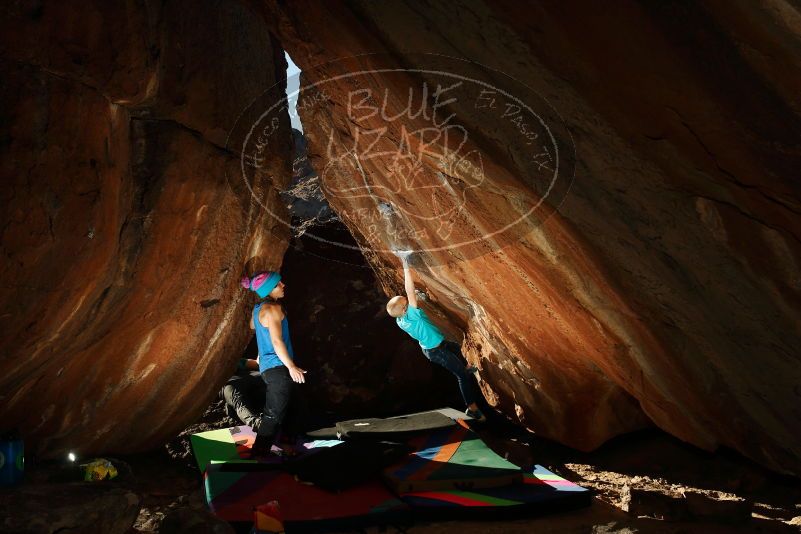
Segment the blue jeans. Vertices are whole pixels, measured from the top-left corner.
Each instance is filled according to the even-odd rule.
[[[477,394],[471,381],[473,377],[467,372],[465,363],[461,357],[461,351],[458,344],[450,341],[443,341],[438,347],[431,349],[423,349],[423,352],[427,359],[443,367],[452,373],[457,379],[460,390],[465,403],[469,406],[477,401]]]

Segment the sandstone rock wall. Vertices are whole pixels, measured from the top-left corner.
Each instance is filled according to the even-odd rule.
[[[249,298],[236,288],[241,267],[277,267],[289,234],[278,193],[292,172],[289,118],[279,111],[249,184],[242,182],[238,148],[262,109],[252,100],[277,101],[282,90],[264,95],[286,68],[271,29],[301,68],[309,99],[300,107],[311,155],[331,204],[356,236],[388,293],[402,290],[392,247],[413,248],[429,311],[454,337],[464,335],[467,357],[481,367],[483,394],[502,412],[541,434],[585,450],[650,422],[700,447],[730,446],[779,471],[801,473],[801,361],[801,329],[799,143],[801,17],[793,4],[780,0],[743,4],[709,1],[677,7],[651,3],[394,2],[140,1],[129,2],[14,2],[0,19],[1,170],[0,396],[3,428],[21,427],[29,443],[45,453],[141,450],[172,436],[206,406],[246,341]],[[461,75],[462,85],[444,86],[442,72]],[[532,104],[530,115],[512,113],[514,102]]]
[[[248,341],[247,315],[252,299],[237,287],[245,261],[253,268],[279,266],[289,232],[274,223],[241,182],[238,155],[226,138],[241,110],[272,85],[286,68],[282,51],[274,45],[263,21],[238,3],[205,0],[156,2],[16,2],[3,13],[0,31],[2,172],[0,322],[0,427],[20,429],[30,448],[52,457],[67,449],[83,454],[142,450],[163,443],[203,411]],[[274,144],[253,187],[272,209],[281,211],[275,190],[291,173],[291,138],[288,118],[280,126],[287,142]]]
[[[436,318],[465,333],[468,358],[481,366],[485,396],[508,415],[541,434],[587,450],[620,433],[654,423],[682,439],[708,449],[725,444],[779,471],[801,473],[801,351],[801,240],[801,197],[796,176],[801,160],[799,108],[801,16],[791,3],[769,0],[747,5],[711,1],[681,6],[628,2],[614,4],[491,2],[276,2],[253,0],[299,67],[310,104],[300,109],[312,157],[333,206],[362,242],[388,293],[401,290],[398,263],[387,250],[397,244],[420,250],[416,260]],[[554,144],[576,173],[564,195],[549,195],[528,160],[520,129],[499,111],[494,120],[475,105],[476,94],[455,91],[439,117],[453,113],[471,135],[459,154],[482,169],[483,182],[476,188],[462,167],[444,170],[427,154],[398,163],[397,154],[418,151],[422,139],[408,134],[432,126],[432,116],[405,114],[408,87],[437,86],[432,67],[455,69],[473,79],[542,97],[539,117],[556,128]],[[458,222],[445,238],[436,210],[459,198],[465,203]],[[508,235],[488,235],[543,199],[545,204]],[[348,185],[364,180],[373,190],[367,195],[344,194]],[[383,203],[404,215],[369,218],[360,214],[381,212]],[[438,138],[430,151],[448,152],[450,141]],[[447,60],[444,56],[474,60],[485,66]],[[458,248],[446,245],[476,238],[475,243]],[[370,113],[386,102],[385,113]],[[411,175],[415,184],[398,181]]]

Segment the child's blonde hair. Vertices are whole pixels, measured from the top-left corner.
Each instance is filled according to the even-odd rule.
[[[399,317],[403,315],[403,309],[406,304],[406,297],[402,296],[395,296],[389,300],[386,306],[387,312],[390,316],[395,317]]]

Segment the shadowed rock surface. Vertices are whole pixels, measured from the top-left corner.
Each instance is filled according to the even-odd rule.
[[[354,418],[390,416],[405,413],[411,413],[448,406],[463,408],[463,402],[456,381],[449,372],[425,359],[417,343],[398,327],[385,311],[387,299],[365,259],[356,250],[347,254],[339,247],[304,235],[294,238],[284,257],[283,280],[287,285],[285,303],[291,326],[293,347],[300,366],[307,371],[303,393],[310,408],[317,415],[329,414],[327,423]],[[346,228],[330,221],[325,227],[314,226],[308,231],[319,238],[326,238],[333,243],[351,239]],[[257,350],[252,342],[251,354]]]

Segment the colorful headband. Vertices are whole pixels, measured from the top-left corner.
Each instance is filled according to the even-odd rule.
[[[244,276],[241,281],[242,288],[253,290],[262,298],[267,297],[272,290],[277,286],[281,279],[281,275],[277,272],[267,271],[255,275],[252,279]]]

